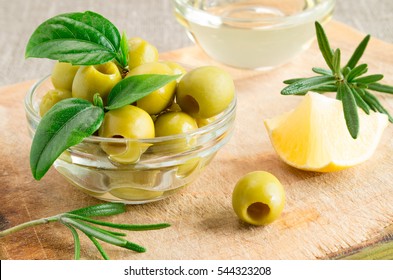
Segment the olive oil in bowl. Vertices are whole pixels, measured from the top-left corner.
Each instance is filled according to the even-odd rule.
[[[335,0],[285,0],[281,1],[265,0],[226,0],[222,1],[218,0],[205,1],[201,0],[174,0],[176,18],[186,29],[191,38],[210,56],[220,62],[234,67],[256,69],[267,69],[275,67],[287,62],[309,47],[315,36],[314,21],[327,22],[332,16]]]

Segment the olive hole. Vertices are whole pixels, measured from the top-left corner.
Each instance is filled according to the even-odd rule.
[[[124,150],[126,149],[126,144],[124,143],[110,143],[110,146],[121,149],[125,149]],[[114,135],[110,138],[122,139],[125,137],[121,135]]]
[[[109,75],[112,74],[113,69],[110,69],[112,68],[107,66],[109,65],[103,64],[98,64],[100,65],[95,65],[93,66],[97,69],[96,70],[103,74]]]
[[[258,202],[251,204],[247,209],[247,213],[251,219],[252,218],[254,220],[259,220],[263,218],[267,215],[269,214],[270,210],[269,206],[265,204],[260,202]]]
[[[191,114],[197,114],[199,111],[199,105],[195,98],[189,95],[188,95],[184,97],[184,103],[187,104],[186,107],[187,111]]]

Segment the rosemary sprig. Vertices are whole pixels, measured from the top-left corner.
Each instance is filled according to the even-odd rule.
[[[89,217],[117,215],[126,211],[125,205],[120,203],[106,203],[104,204],[96,205],[87,207],[45,218],[38,219],[33,221],[26,222],[0,232],[0,238],[29,227],[52,222],[59,222],[66,226],[72,233],[74,240],[74,259],[80,259],[80,252],[81,246],[78,231],[84,233],[93,243],[104,259],[109,259],[109,258],[98,240],[137,252],[146,252],[145,248],[137,244],[128,241],[123,238],[127,234],[120,232],[110,231],[95,225],[118,229],[134,231],[155,230],[161,229],[171,226],[166,223],[140,225],[130,224],[117,224],[93,219]]]
[[[359,119],[357,107],[361,108],[368,115],[370,110],[385,114],[389,117],[389,121],[393,123],[393,118],[378,100],[376,96],[371,93],[370,90],[384,93],[393,94],[393,86],[385,85],[378,82],[384,78],[382,74],[365,75],[368,71],[367,64],[358,64],[367,46],[371,35],[367,35],[359,44],[349,60],[343,67],[341,63],[341,51],[338,47],[335,51],[331,47],[325,32],[321,24],[317,21],[315,24],[318,45],[322,55],[329,69],[315,67],[311,70],[320,76],[306,78],[297,78],[284,81],[287,85],[281,92],[282,95],[304,95],[311,90],[322,94],[328,92],[336,92],[336,99],[343,101],[343,106],[344,116],[349,133],[355,140],[359,132]]]

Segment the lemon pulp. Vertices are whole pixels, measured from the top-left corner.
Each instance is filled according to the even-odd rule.
[[[357,139],[353,139],[349,133],[345,122],[342,105],[341,101],[324,96],[317,93],[308,93],[298,107],[293,110],[273,118],[265,120],[264,123],[269,135],[272,144],[279,157],[288,164],[299,169],[306,170],[324,172],[329,172],[341,170],[356,165],[365,161],[372,156],[381,138],[382,134],[388,123],[388,117],[384,114],[372,112],[368,115],[359,109],[359,123],[360,127]]]

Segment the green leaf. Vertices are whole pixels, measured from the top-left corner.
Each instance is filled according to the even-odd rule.
[[[322,26],[319,22],[315,22],[316,32],[317,39],[319,48],[329,68],[334,72],[333,59],[333,52],[330,46],[330,44],[327,37],[325,32]]]
[[[100,253],[104,260],[108,260],[110,259],[109,257],[101,245],[97,240],[96,238],[88,234],[85,235],[92,241],[92,242]]]
[[[305,79],[306,78],[294,78],[296,79],[292,79],[284,80],[283,82],[284,84],[288,84],[289,85],[294,83]]]
[[[120,47],[120,34],[116,27],[109,21],[102,16],[90,11],[82,13],[72,13],[62,14],[51,18],[39,25],[30,38],[27,45],[25,54],[26,58],[32,57],[41,58],[47,58],[64,62],[68,62],[77,65],[92,65],[105,63],[113,59],[117,54]]]
[[[338,89],[337,88],[336,99],[342,101],[342,91]]]
[[[333,74],[333,72],[331,70],[317,67],[313,67],[312,70],[314,73],[324,75],[332,76]]]
[[[360,64],[362,65],[357,66],[351,70],[349,72],[346,76],[346,79],[349,83],[350,82],[355,78],[364,74],[368,71],[368,65],[366,64]]]
[[[69,228],[73,236],[74,240],[74,258],[75,260],[79,260],[80,258],[80,250],[81,248],[80,243],[80,239],[78,234],[76,230],[71,226],[67,224],[64,225]]]
[[[356,139],[358,135],[359,129],[359,120],[358,111],[355,98],[349,86],[345,83],[340,83],[338,87],[338,91],[342,99],[343,108],[344,114],[345,119],[348,130],[352,138]]]
[[[363,76],[352,80],[353,83],[358,83],[365,84],[374,83],[379,81],[383,79],[384,76],[380,74],[375,74],[373,75]]]
[[[73,216],[67,216],[76,219],[86,221],[95,224],[103,226],[105,226],[118,229],[135,231],[156,230],[166,228],[170,226],[171,225],[167,223],[151,224],[142,225],[138,224],[137,225],[133,224],[116,224],[104,221],[101,221],[75,215],[71,215]]]
[[[128,61],[129,57],[128,55],[129,49],[127,37],[124,31],[121,38],[120,46],[120,50],[118,55],[117,60],[122,67],[124,68],[128,68]]]
[[[78,229],[87,235],[89,235],[103,241],[113,245],[129,249],[138,252],[145,252],[146,250],[145,248],[139,245],[130,242],[122,238],[115,235],[109,233],[100,229],[78,221],[66,217],[62,217],[61,219],[63,223],[69,224]]]
[[[85,138],[92,135],[100,126],[103,120],[104,112],[101,108],[94,106],[89,102],[85,100],[74,98],[70,98],[61,101],[54,105],[44,116],[41,120],[36,130],[33,140],[30,153],[30,165],[32,173],[35,179],[39,180],[44,176],[54,162],[66,149],[79,143]]]
[[[137,244],[127,241],[125,245],[120,247],[122,247],[139,253],[147,252],[145,251],[147,250],[143,247]]]
[[[393,118],[389,113],[382,105],[376,97],[368,91],[363,89],[364,95],[363,97],[364,99],[370,106],[371,107],[375,108],[378,112],[385,114],[388,116],[390,122],[393,123]]]
[[[62,223],[70,225],[86,234],[86,235],[90,235],[98,239],[113,245],[120,246],[125,246],[127,241],[120,237],[102,231],[97,228],[78,221],[66,217],[62,217],[61,219]]]
[[[180,75],[170,75],[148,74],[144,74],[142,75],[137,75],[128,77],[124,79],[115,85],[109,94],[106,109],[111,110],[117,109],[124,106],[132,103],[146,96],[156,90],[162,87],[172,81],[176,80]]]
[[[371,83],[369,84],[368,85],[368,89],[380,92],[386,93],[393,94],[393,86],[381,84],[379,83]]]
[[[321,93],[332,92],[337,92],[337,85],[333,84],[325,84],[327,85],[322,85],[319,87],[313,89],[313,91]]]
[[[95,93],[93,97],[93,103],[94,105],[103,109],[104,109],[103,101],[99,93]]]
[[[352,69],[348,67],[344,67],[343,69],[343,73],[344,77],[347,77],[351,70]]]
[[[340,65],[341,57],[341,53],[340,49],[336,49],[336,50],[333,55],[333,59],[332,64],[333,62],[334,74],[339,77],[341,77],[342,76],[341,71]]]
[[[371,109],[368,104],[364,101],[362,97],[362,93],[359,89],[351,88],[353,94],[355,98],[357,106],[361,108],[366,114],[369,114]]]
[[[108,216],[120,214],[125,212],[126,210],[125,204],[121,203],[105,203],[103,204],[95,205],[83,208],[77,209],[66,213],[74,214],[75,215],[87,217],[98,216]]]
[[[363,54],[367,46],[370,39],[370,35],[367,35],[361,42],[358,46],[353,54],[349,60],[346,66],[352,69],[356,66]]]
[[[336,81],[335,77],[331,76],[315,76],[317,77],[305,78],[293,83],[284,88],[281,92],[282,95],[294,95],[306,92],[317,88],[323,85],[331,83]]]

